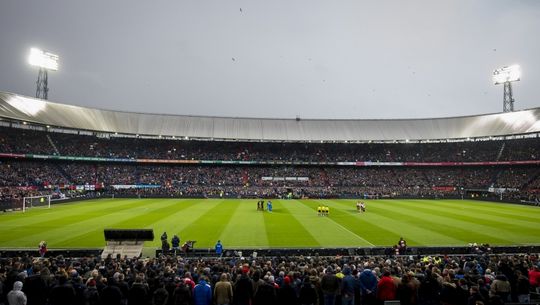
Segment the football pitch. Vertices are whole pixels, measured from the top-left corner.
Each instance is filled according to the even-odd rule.
[[[540,245],[540,208],[536,207],[465,200],[366,200],[367,211],[361,214],[356,211],[355,200],[272,200],[274,212],[256,211],[257,200],[221,199],[100,199],[64,204],[57,204],[49,208],[33,208],[24,213],[19,211],[0,214],[0,248],[36,248],[40,240],[46,240],[50,248],[100,248],[105,245],[103,229],[123,229],[146,228],[154,230],[155,241],[145,243],[145,247],[160,247],[159,236],[166,230],[170,239],[175,233],[181,238],[182,244],[186,240],[197,240],[195,248],[211,248],[219,238],[226,248],[291,248],[314,247],[319,248],[392,246],[402,235],[410,246],[462,246],[472,242],[496,245]],[[316,210],[320,203],[330,207],[330,215],[326,217],[318,216]]]

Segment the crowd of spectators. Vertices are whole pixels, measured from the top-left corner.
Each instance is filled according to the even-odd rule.
[[[540,167],[446,167],[442,168],[426,167],[358,167],[280,166],[194,165],[164,165],[105,163],[74,163],[55,161],[46,162],[6,160],[0,162],[0,197],[4,196],[11,189],[30,191],[56,190],[70,189],[77,185],[91,185],[110,194],[151,196],[155,195],[171,197],[183,196],[220,197],[279,197],[291,193],[295,197],[325,198],[334,197],[436,197],[461,196],[468,190],[495,188],[509,189],[514,197],[538,193],[538,185],[540,178]],[[115,185],[157,186],[143,189],[139,188],[120,190],[116,189]]]
[[[178,196],[277,197],[291,193],[296,197],[399,197],[403,196],[430,197],[461,196],[466,190],[495,188],[506,189],[505,196],[514,200],[536,200],[540,191],[540,170],[539,166],[411,167],[366,167],[315,165],[260,165],[256,166],[224,165],[165,165],[105,162],[35,161],[20,161],[6,157],[0,160],[0,201],[41,192],[68,189],[76,185],[91,185],[108,194],[152,196]],[[424,162],[538,160],[540,151],[540,138],[486,141],[439,143],[278,143],[236,142],[104,137],[0,127],[0,153],[39,154],[92,157],[232,161],[338,162],[343,161]],[[156,188],[116,190],[112,185],[160,185]]]
[[[42,259],[29,257],[9,258],[0,258],[0,304],[23,304],[34,305],[52,304],[88,305],[107,304],[125,305],[238,304],[262,305],[267,304],[304,304],[308,305],[349,304],[376,305],[388,300],[398,300],[404,305],[433,305],[437,304],[460,305],[498,305],[510,302],[529,303],[530,297],[537,298],[540,284],[540,263],[537,255],[493,255],[484,254],[457,256],[370,256],[358,257],[344,256],[326,257],[322,256],[262,257],[193,258],[172,256],[162,256],[155,258],[102,258],[96,257],[74,258],[54,257]]]
[[[260,161],[323,162],[365,161],[380,162],[452,162],[540,160],[540,138],[533,138],[506,140],[472,141],[435,143],[279,143],[179,140],[114,137],[105,138],[87,135],[69,134],[0,127],[0,153],[23,153],[92,157],[191,160]]]

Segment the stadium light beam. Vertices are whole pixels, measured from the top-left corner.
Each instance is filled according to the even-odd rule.
[[[58,64],[59,56],[55,54],[49,53],[36,48],[31,48],[29,57],[28,61],[30,65],[35,66],[39,68],[36,93],[36,98],[48,99],[48,70],[54,71],[58,71]]]
[[[493,75],[493,81],[495,85],[504,84],[503,105],[503,112],[510,112],[514,111],[514,102],[512,88],[511,83],[516,81],[520,81],[521,75],[521,70],[519,65],[510,65],[512,66],[507,66],[494,70]]]

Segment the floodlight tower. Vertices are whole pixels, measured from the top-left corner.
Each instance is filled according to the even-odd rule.
[[[30,65],[35,66],[39,68],[36,93],[36,98],[39,98],[47,100],[48,98],[48,70],[57,71],[58,69],[58,62],[59,56],[55,54],[49,53],[33,47],[30,51],[29,62]]]
[[[493,75],[493,81],[495,85],[504,84],[503,107],[503,112],[514,112],[514,102],[512,88],[511,83],[516,81],[520,81],[521,74],[520,65],[513,65],[511,66],[507,66],[494,70]]]

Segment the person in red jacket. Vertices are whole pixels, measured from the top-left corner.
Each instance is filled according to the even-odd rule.
[[[540,263],[537,263],[533,268],[529,270],[528,275],[530,286],[530,287],[538,293],[540,293]]]
[[[391,276],[389,271],[385,270],[382,277],[381,278],[378,283],[377,288],[377,299],[382,302],[389,300],[395,300],[396,298],[396,290],[397,288],[394,281]]]
[[[396,298],[396,288],[397,290],[396,284],[390,275],[390,271],[386,270],[385,269],[383,275],[377,284],[377,299],[382,302],[386,301],[395,300]]]

